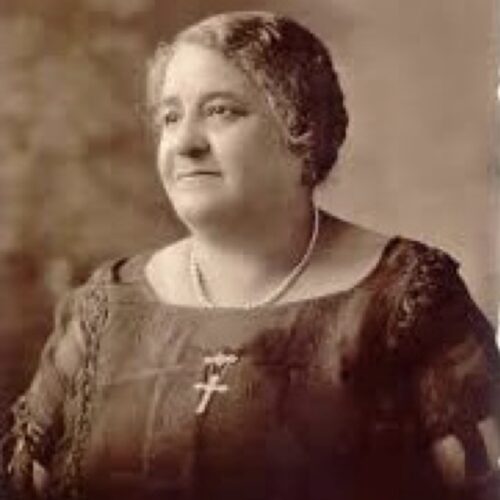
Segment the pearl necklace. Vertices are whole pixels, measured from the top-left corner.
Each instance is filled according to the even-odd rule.
[[[305,269],[309,263],[318,238],[319,228],[319,210],[315,206],[313,217],[313,226],[310,238],[306,249],[302,257],[295,267],[290,272],[278,285],[260,300],[246,303],[241,306],[244,309],[252,309],[274,303],[286,293]],[[191,247],[190,258],[190,275],[194,291],[198,302],[205,307],[214,308],[219,306],[208,296],[204,282],[203,275],[192,248]]]

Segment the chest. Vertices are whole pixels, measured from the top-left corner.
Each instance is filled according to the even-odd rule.
[[[350,386],[342,377],[342,352],[332,350],[327,363],[322,362],[318,350],[326,347],[320,340],[326,333],[320,325],[305,330],[297,329],[296,321],[279,320],[256,324],[251,321],[234,320],[166,322],[137,322],[131,327],[116,321],[101,343],[98,364],[98,382],[95,393],[91,435],[87,461],[95,471],[105,467],[119,474],[135,473],[168,476],[181,482],[201,468],[243,471],[257,468],[296,467],[322,455],[346,456],[360,445],[362,416]]]
[[[251,499],[268,498],[267,491],[296,491],[300,498],[307,498],[302,488],[328,490],[330,482],[339,491],[357,484],[350,475],[358,474],[372,421],[367,412],[367,401],[359,397],[357,358],[361,333],[366,327],[366,316],[359,312],[369,300],[363,297],[357,302],[330,304],[323,310],[281,309],[266,315],[236,314],[170,315],[157,309],[116,307],[99,342],[89,435],[85,445],[83,463],[88,482],[97,488],[92,497],[127,494],[131,498],[158,498],[169,492],[183,492],[181,498],[201,498],[192,491],[210,492],[210,498],[245,498],[241,491],[246,491]],[[213,360],[220,354],[233,361],[216,364]],[[162,494],[145,494],[152,489]],[[296,498],[287,492],[282,498]]]

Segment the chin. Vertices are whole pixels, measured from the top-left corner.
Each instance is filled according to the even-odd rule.
[[[217,226],[221,224],[230,212],[229,208],[223,204],[214,201],[204,200],[199,198],[192,200],[177,200],[173,202],[173,206],[179,218],[185,225],[189,227],[202,229]]]

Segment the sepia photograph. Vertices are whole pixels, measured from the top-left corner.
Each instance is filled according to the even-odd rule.
[[[202,2],[171,0],[1,0],[0,13],[0,500],[500,500],[500,356],[496,334],[500,312],[500,155],[497,113],[500,106],[498,18],[493,1],[297,0],[209,0]]]

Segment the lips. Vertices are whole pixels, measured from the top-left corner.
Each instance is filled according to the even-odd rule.
[[[220,171],[201,169],[194,169],[192,170],[180,170],[175,172],[175,180],[181,180],[195,178],[193,179],[200,178],[221,177]]]

